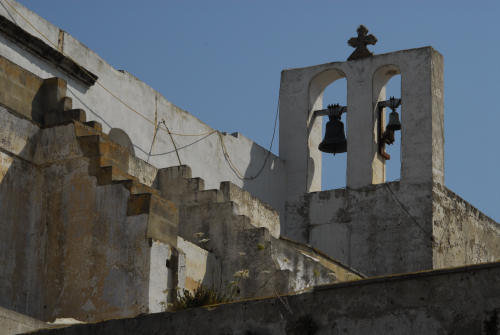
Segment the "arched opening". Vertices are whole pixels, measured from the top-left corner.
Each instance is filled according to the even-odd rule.
[[[317,147],[323,139],[325,134],[325,127],[329,120],[328,116],[320,116],[314,117],[314,111],[327,109],[328,105],[338,104],[341,106],[347,106],[347,81],[343,72],[337,69],[329,69],[317,75],[311,82],[309,93],[310,95],[310,108],[311,118],[309,128],[309,139],[310,157],[314,157],[313,163],[320,166],[314,166],[316,174],[311,178],[312,169],[310,169],[308,179],[309,183],[316,186],[310,188],[310,191],[315,191],[345,187],[346,183],[347,165],[347,153],[334,154],[321,152]],[[342,113],[341,120],[344,126],[344,131],[347,137],[347,129],[346,114]]]
[[[109,133],[108,135],[110,140],[122,146],[123,147],[127,148],[132,155],[135,155],[135,152],[133,144],[126,132],[121,129],[117,128],[112,128]]]
[[[401,133],[403,129],[394,132],[394,142],[391,144],[385,144],[384,152],[391,157],[386,160],[376,147],[376,157],[374,163],[374,177],[373,184],[381,183],[391,181],[399,180],[401,175]],[[385,65],[376,71],[373,78],[373,88],[374,106],[376,108],[377,102],[389,100],[392,96],[397,99],[401,99],[401,77],[399,68],[394,65]],[[385,130],[390,121],[389,116],[392,111],[389,107],[383,109],[381,121],[382,125],[382,129],[376,129],[375,133],[378,134]],[[400,122],[404,103],[396,109]],[[376,116],[375,127],[378,127],[378,114]],[[378,113],[377,108],[374,113]],[[377,137],[377,142],[380,140]]]
[[[346,186],[347,154],[345,153],[333,155],[335,154],[322,152],[322,178],[321,185],[323,190],[342,188]],[[347,82],[345,78],[343,78],[336,81],[325,88],[323,95],[323,109],[326,109],[329,104],[338,104],[342,106],[347,106]],[[346,119],[346,114],[344,113],[341,117],[341,121],[344,125],[345,136],[348,137],[348,129]],[[325,136],[325,128],[328,121],[328,116],[323,116],[323,130],[322,135]]]
[[[392,181],[399,180],[401,175],[401,131],[396,131],[394,135],[394,143],[390,145],[386,145],[385,151],[390,155],[390,160],[385,160],[386,182]],[[390,97],[401,98],[401,75],[394,75],[389,81],[386,85],[386,98],[389,99]],[[388,120],[389,113],[391,112],[391,108],[385,108],[385,119]],[[401,121],[401,106],[397,110]]]

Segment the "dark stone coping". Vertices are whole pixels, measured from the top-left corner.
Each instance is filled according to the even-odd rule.
[[[0,32],[4,34],[9,39],[27,51],[47,61],[77,80],[89,87],[95,84],[98,78],[98,76],[94,74],[65,55],[52,47],[39,38],[32,35],[2,15],[0,15]]]
[[[492,268],[500,268],[500,260],[495,262],[491,262],[455,267],[439,269],[433,269],[414,272],[390,275],[377,276],[359,280],[314,286],[314,291],[332,290],[347,287],[366,285],[388,282],[400,281],[431,277],[449,274],[470,272],[482,270],[486,270]]]

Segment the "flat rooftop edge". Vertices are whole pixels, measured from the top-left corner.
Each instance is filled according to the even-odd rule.
[[[358,62],[359,63],[379,58],[383,58],[391,55],[395,55],[419,51],[429,50],[438,54],[441,55],[441,53],[431,46],[426,46],[422,47],[408,49],[400,50],[378,54],[365,58],[354,60],[336,61],[320,64],[309,66],[304,67],[288,68],[282,70],[282,72],[301,71],[313,69],[328,66],[344,64],[350,63],[351,64]]]

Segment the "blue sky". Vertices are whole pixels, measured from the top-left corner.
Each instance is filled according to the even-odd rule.
[[[378,39],[378,43],[371,48],[375,54],[430,45],[443,54],[445,61],[445,153],[446,185],[492,218],[500,222],[500,130],[500,107],[496,99],[500,94],[500,1],[423,1],[259,0],[168,0],[164,1],[98,0],[75,1],[61,0],[19,0],[24,5],[76,37],[118,69],[125,69],[158,90],[169,100],[217,129],[230,132],[239,131],[267,148],[271,137],[279,87],[281,69],[306,66],[347,59],[352,50],[345,42],[354,35],[357,26],[364,23]],[[326,160],[323,180],[325,189],[345,186],[345,158],[337,156]],[[345,102],[345,87],[339,82],[326,89],[325,103]],[[398,177],[398,157],[394,154],[388,175],[391,180]],[[400,94],[396,80],[392,82],[389,91]],[[276,142],[273,150],[276,154],[278,146]]]

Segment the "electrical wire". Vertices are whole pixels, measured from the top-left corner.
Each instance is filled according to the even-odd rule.
[[[178,151],[176,144],[170,131],[167,125],[165,120],[163,118],[161,122],[164,124],[164,125],[167,130],[171,140],[174,147],[175,151],[178,161],[179,165],[182,165]]]
[[[416,217],[412,216],[393,191],[390,187],[389,184],[385,183],[384,185],[388,190],[393,198],[398,204],[399,206],[403,211],[415,224],[424,234],[424,235],[428,235],[429,234],[418,222],[415,218]],[[432,236],[431,234],[431,238],[432,240]]]
[[[224,143],[222,135],[219,131],[218,133],[219,137],[224,157],[226,161],[231,169],[239,179],[244,181],[249,180],[253,180],[259,177],[262,172],[263,171],[272,152],[271,152],[276,132],[279,113],[279,100],[277,106],[275,115],[273,132],[269,148],[267,151],[266,156],[262,165],[255,175],[250,177],[245,177],[231,160],[227,149]]]
[[[199,139],[186,145],[180,147],[176,150],[181,150],[188,147],[193,145],[205,139],[211,135],[218,132],[216,131],[218,130],[213,130],[212,132]],[[160,153],[155,154],[151,154],[151,157],[167,155],[175,152],[175,150],[171,150],[171,151]]]

